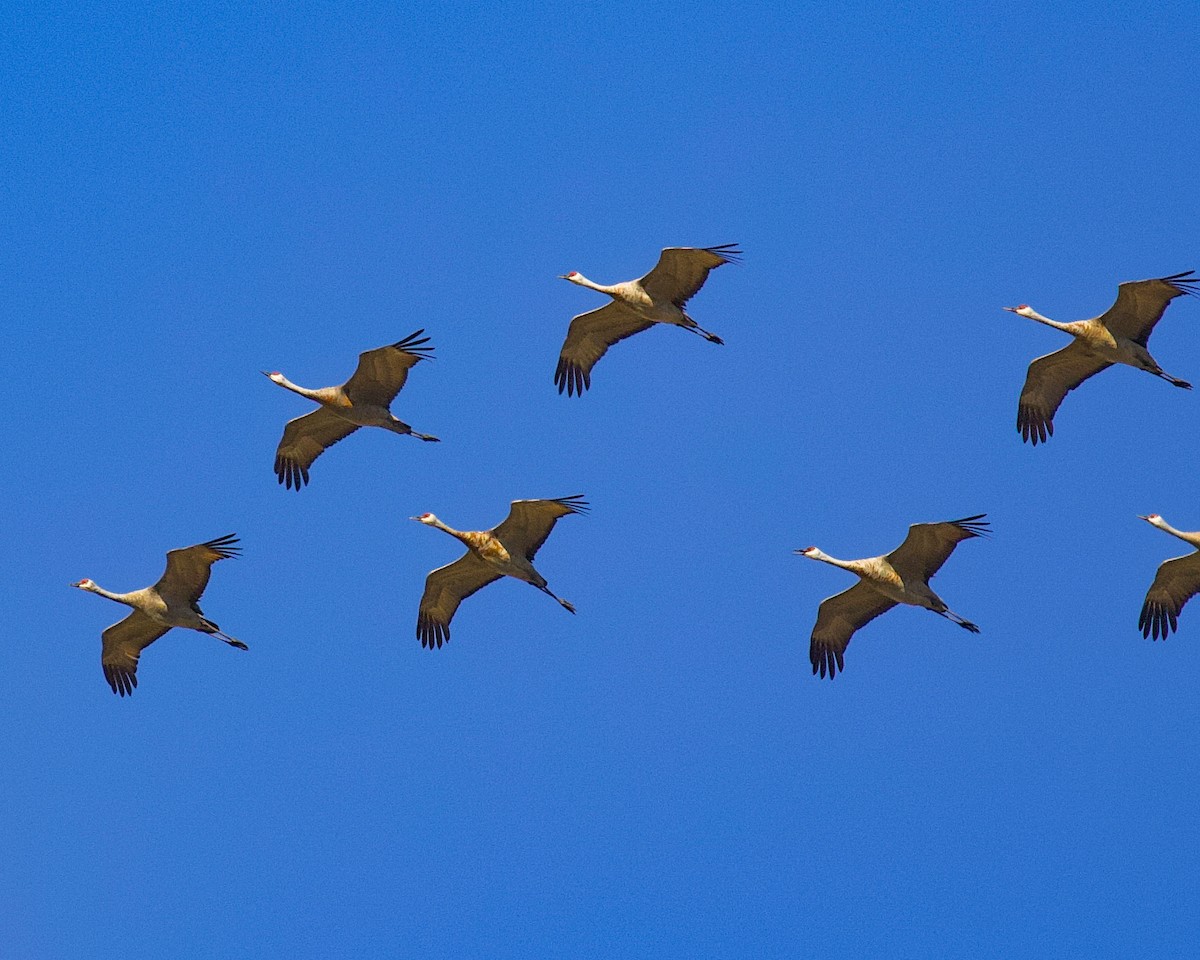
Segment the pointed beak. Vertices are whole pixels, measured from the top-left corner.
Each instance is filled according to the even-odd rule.
[[[68,585],[71,587],[75,587],[77,588],[81,586],[82,582],[83,581],[76,581],[78,582],[73,582]]]
[[[568,279],[568,276],[566,275],[558,275],[558,278],[561,279]]]
[[[1015,313],[1017,312],[1017,308],[1013,307],[1006,306],[1006,307],[1001,308],[1007,311]]]
[[[263,375],[268,377],[269,379],[270,377],[270,372],[263,370],[264,371],[260,371]]]
[[[1138,515],[1138,519],[1143,519],[1141,520],[1149,521],[1149,516],[1147,515]]]
[[[412,521],[418,521],[419,523],[420,518],[415,516],[407,518]]]

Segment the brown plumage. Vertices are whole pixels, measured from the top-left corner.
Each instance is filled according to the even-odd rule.
[[[1159,567],[1154,580],[1146,595],[1139,619],[1139,628],[1145,638],[1164,639],[1177,628],[1178,618],[1187,602],[1200,590],[1200,532],[1189,533],[1177,530],[1156,513],[1139,517],[1196,548],[1192,553],[1164,561]]]
[[[590,370],[612,345],[657,323],[677,325],[720,345],[723,340],[700,327],[682,310],[690,298],[702,287],[711,271],[724,264],[738,262],[741,252],[735,243],[706,248],[664,248],[656,266],[642,278],[613,285],[596,284],[574,270],[562,278],[613,297],[612,303],[573,318],[554,374],[559,393],[582,394],[590,385]]]
[[[102,632],[102,666],[106,679],[113,691],[123,697],[132,693],[138,682],[136,672],[141,652],[173,627],[184,627],[211,635],[238,649],[248,649],[244,643],[222,632],[216,624],[205,617],[198,604],[210,578],[212,565],[219,560],[237,556],[240,552],[237,537],[233,534],[192,546],[167,552],[167,567],[159,581],[150,587],[124,594],[107,591],[88,578],[71,585],[134,608],[130,615]]]
[[[1149,337],[1172,299],[1187,294],[1195,294],[1198,278],[1190,278],[1193,270],[1166,277],[1121,283],[1116,301],[1105,313],[1092,319],[1068,323],[1059,323],[1042,316],[1025,304],[1005,309],[1071,334],[1075,339],[1064,348],[1036,359],[1030,365],[1018,405],[1017,428],[1024,441],[1035,445],[1053,436],[1053,419],[1066,394],[1091,377],[1115,363],[1126,364],[1153,374],[1181,388],[1190,389],[1191,385],[1165,373],[1148,352]]]
[[[796,553],[846,569],[858,575],[861,580],[849,589],[826,599],[820,604],[810,643],[810,660],[814,675],[834,677],[844,666],[844,653],[852,636],[857,630],[899,603],[919,606],[933,611],[971,632],[978,633],[979,627],[950,611],[945,603],[929,586],[928,582],[943,565],[961,541],[990,533],[989,525],[983,514],[946,522],[912,524],[904,542],[887,555],[859,560],[837,560],[813,546]]]
[[[388,407],[405,384],[410,369],[423,359],[430,359],[433,348],[419,330],[397,343],[361,353],[355,373],[343,385],[316,389],[301,388],[279,373],[263,371],[273,382],[321,404],[319,409],[288,422],[276,452],[274,469],[279,483],[298,491],[309,482],[309,467],[324,451],[362,426],[377,426],[398,434],[414,436],[424,441],[438,441],[437,437],[416,432],[407,424],[394,417]]]
[[[449,625],[460,603],[469,596],[488,584],[505,576],[510,576],[534,586],[554,599],[570,612],[575,613],[574,606],[549,591],[546,580],[533,566],[532,561],[559,519],[567,515],[587,513],[588,505],[581,494],[563,498],[513,501],[507,518],[490,531],[459,531],[447,526],[430,512],[411,519],[442,530],[465,544],[469,551],[452,563],[432,571],[428,576],[419,609],[416,632],[424,648],[441,647],[450,637]]]

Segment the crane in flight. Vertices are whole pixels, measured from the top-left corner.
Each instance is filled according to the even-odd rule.
[[[859,582],[847,590],[821,601],[810,643],[810,659],[813,673],[833,678],[839,670],[844,670],[843,656],[850,639],[857,630],[900,603],[929,609],[973,633],[980,633],[977,626],[949,610],[947,604],[929,587],[929,582],[961,541],[990,534],[986,513],[947,522],[912,524],[903,544],[883,556],[857,560],[839,560],[812,546],[795,553],[848,570],[859,576]]]
[[[309,482],[309,467],[325,450],[363,426],[375,426],[403,435],[412,435],[423,441],[437,442],[439,438],[417,432],[392,414],[388,407],[405,384],[410,369],[422,359],[430,359],[433,348],[420,330],[393,344],[361,353],[355,373],[343,385],[314,389],[300,387],[278,372],[261,371],[275,383],[321,405],[317,410],[288,422],[277,449],[274,467],[279,483],[298,491]]]
[[[663,249],[656,267],[640,279],[609,285],[594,283],[576,270],[559,277],[607,295],[613,302],[573,318],[561,351],[555,375],[559,393],[582,394],[590,385],[590,370],[613,344],[662,322],[679,326],[716,344],[723,344],[721,338],[701,328],[683,309],[689,299],[701,289],[711,271],[724,264],[740,262],[741,252],[734,243],[705,248],[675,247]]]
[[[1026,304],[1004,309],[1071,334],[1074,340],[1062,349],[1036,359],[1030,364],[1018,405],[1017,427],[1024,441],[1035,445],[1053,435],[1053,417],[1068,392],[1114,363],[1125,364],[1150,373],[1180,388],[1191,389],[1191,384],[1167,374],[1150,355],[1147,346],[1149,337],[1172,299],[1185,294],[1195,294],[1200,278],[1192,277],[1193,270],[1171,276],[1121,283],[1116,301],[1105,313],[1091,319],[1066,323],[1057,322],[1039,314]]]
[[[231,534],[213,540],[167,552],[167,569],[154,585],[128,593],[113,593],[86,578],[70,585],[132,607],[134,612],[102,632],[102,668],[112,691],[122,696],[131,695],[138,682],[136,672],[139,658],[143,650],[173,627],[189,628],[215,637],[235,648],[247,650],[246,644],[222,632],[216,624],[204,616],[198,603],[209,581],[212,565],[219,560],[234,557],[240,552],[236,535]]]
[[[1196,548],[1192,553],[1166,560],[1159,566],[1154,580],[1147,593],[1139,618],[1139,626],[1145,638],[1164,639],[1177,627],[1177,619],[1188,600],[1200,590],[1200,532],[1182,532],[1172,527],[1158,513],[1138,517]]]
[[[572,614],[576,613],[575,607],[549,590],[546,579],[534,568],[532,561],[559,519],[571,514],[585,514],[590,507],[581,494],[562,498],[513,501],[507,518],[490,531],[459,531],[448,526],[430,512],[410,519],[441,530],[458,539],[468,547],[468,552],[457,560],[429,573],[420,603],[416,631],[424,648],[440,647],[449,640],[449,625],[460,603],[483,587],[506,575],[530,584],[550,596]]]

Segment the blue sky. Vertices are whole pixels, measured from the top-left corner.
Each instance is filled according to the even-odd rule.
[[[1194,6],[960,4],[725,5],[272,5],[196,4],[27,5],[0,30],[3,315],[9,389],[1,607],[9,645],[0,918],[8,957],[959,957],[1190,956],[1197,934],[1200,612],[1189,608],[1167,643],[1142,640],[1136,617],[1157,565],[1182,547],[1135,517],[1156,510],[1181,529],[1200,529],[1199,485],[1183,448],[1200,424],[1200,399],[1128,368],[1108,371],[1066,399],[1046,447],[1022,445],[1013,424],[1027,362],[1064,344],[1054,332],[999,309],[1022,301],[1061,321],[1102,313],[1120,282],[1199,268]],[[850,585],[850,575],[790,555],[810,543],[843,558],[879,554],[901,542],[909,523],[988,512],[996,536],[962,545],[935,583],[952,608],[983,627],[976,638],[919,609],[898,609],[857,634],[835,683],[811,677],[807,643],[819,600]],[[559,397],[551,379],[569,318],[604,301],[555,277],[574,268],[603,283],[641,276],[664,246],[736,242],[746,262],[716,272],[689,311],[727,345],[657,328],[617,346],[599,363],[584,399]],[[301,495],[277,487],[271,461],[284,422],[307,408],[257,373],[276,368],[306,386],[341,382],[358,354],[425,327],[439,358],[417,368],[393,409],[440,445],[364,430],[320,459]],[[422,651],[413,630],[425,573],[457,557],[460,546],[405,519],[428,509],[460,529],[490,528],[514,499],[586,493],[594,511],[559,523],[537,564],[577,617],[522,584],[502,581],[463,603],[448,648]],[[85,576],[120,591],[157,580],[165,551],[236,530],[245,557],[216,566],[203,606],[249,653],[177,630],[144,654],[133,699],[114,698],[99,669],[99,634],[121,611],[66,585]],[[1200,379],[1200,301],[1176,300],[1150,345],[1171,374]]]

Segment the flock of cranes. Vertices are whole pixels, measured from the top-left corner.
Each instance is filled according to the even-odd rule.
[[[1133,366],[1187,390],[1191,385],[1164,372],[1147,350],[1148,338],[1173,298],[1196,293],[1200,278],[1187,273],[1120,284],[1117,301],[1102,316],[1061,324],[1024,305],[1004,309],[1071,334],[1072,343],[1031,363],[1019,398],[1017,428],[1026,443],[1045,443],[1053,433],[1053,418],[1068,392],[1115,362]],[[960,542],[991,533],[984,513],[952,521],[913,524],[904,542],[886,555],[856,560],[839,560],[812,546],[795,553],[853,572],[859,579],[854,586],[821,602],[810,642],[812,673],[831,678],[844,668],[844,653],[854,632],[900,603],[926,608],[974,634],[980,628],[951,610],[928,584]],[[640,279],[602,286],[574,270],[561,278],[610,296],[611,303],[572,318],[553,379],[560,394],[581,395],[591,386],[591,371],[610,346],[658,323],[676,325],[718,345],[724,341],[698,325],[683,309],[717,267],[740,260],[736,243],[705,248],[665,247],[655,267]],[[310,482],[309,469],[323,452],[361,427],[372,426],[433,443],[440,438],[417,432],[389,410],[414,365],[433,356],[429,338],[420,330],[395,343],[361,353],[356,371],[343,385],[313,389],[300,387],[278,372],[262,371],[271,381],[320,405],[317,409],[287,422],[276,452],[274,469],[280,484],[297,491]],[[440,647],[450,639],[450,623],[462,600],[505,575],[529,583],[574,615],[576,607],[552,592],[532,561],[560,518],[589,510],[582,494],[567,497],[513,501],[507,518],[489,531],[459,531],[428,512],[411,519],[449,534],[468,547],[464,556],[429,573],[418,610],[416,634],[424,648]],[[155,585],[127,593],[112,593],[86,578],[71,585],[133,608],[130,614],[102,632],[102,669],[113,692],[125,697],[135,689],[140,652],[175,626],[200,631],[244,651],[247,645],[220,630],[198,607],[215,562],[238,555],[237,537],[232,534],[167,553],[167,569]],[[1200,534],[1177,531],[1155,513],[1140,518],[1196,547],[1192,553],[1163,562],[1145,598],[1138,625],[1144,637],[1156,640],[1175,630],[1182,607],[1200,590]]]

